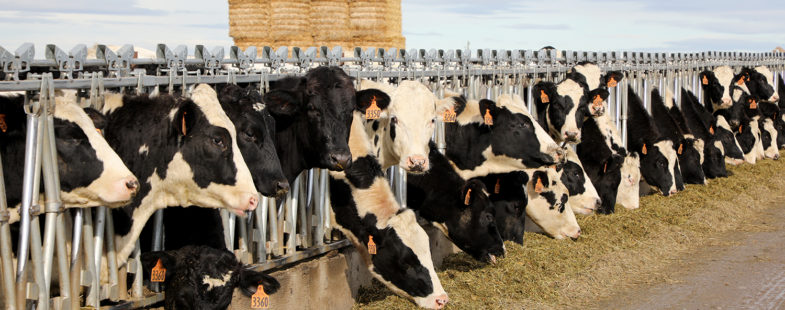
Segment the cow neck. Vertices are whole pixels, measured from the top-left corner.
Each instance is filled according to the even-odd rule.
[[[314,157],[318,155],[308,155],[309,150],[307,140],[308,131],[307,122],[303,115],[298,115],[295,119],[283,120],[276,117],[276,143],[275,143],[277,155],[281,162],[281,167],[284,174],[290,184],[292,184],[297,176],[305,170],[316,167],[316,164],[309,164],[308,156]],[[287,122],[292,122],[287,126],[283,126]]]
[[[429,159],[431,167],[428,173],[417,175],[409,174],[408,179],[409,187],[415,186],[426,195],[419,200],[420,204],[414,203],[410,203],[414,201],[406,199],[409,203],[408,207],[417,210],[426,220],[442,223],[446,222],[451,214],[455,214],[454,206],[465,205],[461,198],[461,189],[467,181],[454,170],[454,164],[444,155],[438,151],[435,144],[432,141],[429,145]],[[409,191],[409,195],[414,195],[415,191]],[[424,203],[427,201],[439,203]]]

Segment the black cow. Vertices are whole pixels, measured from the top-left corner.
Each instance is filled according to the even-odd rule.
[[[675,105],[670,90],[666,90],[667,94],[664,100],[660,95],[658,89],[654,88],[651,92],[651,106],[652,117],[655,121],[660,133],[671,140],[676,151],[679,162],[679,167],[683,177],[684,182],[690,184],[706,184],[706,178],[702,168],[703,160],[703,152],[704,144],[703,140],[697,139],[688,131],[686,132],[679,126],[670,111]]]
[[[83,110],[76,103],[76,97],[58,93],[51,107],[54,111],[54,131],[60,181],[60,196],[66,208],[84,208],[98,206],[118,207],[129,203],[138,190],[138,181],[97,131],[102,129],[105,122],[100,114],[89,108]],[[7,204],[13,208],[21,203],[26,134],[27,128],[26,115],[24,111],[24,95],[17,93],[0,93],[0,154],[2,158],[3,180],[6,186]],[[11,211],[10,223],[19,220],[19,212]]]
[[[258,201],[258,192],[236,142],[235,128],[220,106],[216,93],[210,86],[203,84],[195,87],[190,98],[176,98],[167,95],[151,96],[124,96],[117,94],[107,94],[103,112],[107,118],[106,139],[132,171],[142,180],[140,193],[124,211],[113,212],[116,232],[122,237],[118,245],[117,261],[124,264],[147,220],[158,209],[179,205],[195,205],[212,208],[226,208],[240,215],[245,211],[254,209]]]
[[[487,176],[479,178],[490,191],[489,197],[493,205],[495,221],[498,230],[502,239],[515,242],[522,245],[524,237],[525,225],[526,208],[528,200],[524,188],[528,180],[528,175],[522,171],[501,174],[491,174]]]
[[[438,223],[446,228],[444,232],[457,247],[478,260],[494,262],[496,256],[503,257],[505,252],[504,245],[494,218],[494,207],[482,182],[475,180],[466,181],[454,171],[448,159],[436,149],[436,145],[431,142],[429,156],[431,170],[424,174],[408,174],[407,179],[407,206],[417,211],[420,216],[430,222]]]
[[[187,246],[177,250],[143,253],[141,257],[145,278],[150,280],[150,274],[154,267],[159,266],[165,268],[164,277],[165,309],[227,309],[232,300],[232,296],[235,288],[240,288],[242,292],[249,296],[255,293],[259,285],[263,285],[264,293],[273,294],[279,289],[280,285],[276,279],[261,272],[254,271],[251,267],[243,264],[236,259],[234,254],[225,249],[217,249],[205,246]]]
[[[676,151],[674,150],[672,141],[660,135],[655,123],[644,107],[641,100],[631,87],[628,90],[628,117],[627,126],[628,130],[627,141],[627,146],[640,154],[640,166],[642,177],[647,183],[659,189],[664,196],[674,194],[679,190],[683,189]]]
[[[455,123],[445,123],[446,156],[457,167],[457,171],[462,178],[468,179],[493,173],[502,173],[554,164],[564,159],[564,152],[533,119],[524,108],[522,101],[519,97],[516,105],[513,95],[513,100],[499,101],[499,105],[492,101],[483,99],[479,101],[470,100],[463,106],[460,101],[456,101],[455,111],[458,115]],[[491,124],[484,123],[485,115],[492,120]]]
[[[717,135],[713,122],[713,116],[710,120],[706,121],[701,117],[692,105],[699,104],[692,93],[683,88],[681,89],[681,109],[675,106],[670,109],[671,115],[676,119],[679,124],[680,128],[686,129],[696,137],[704,141],[702,170],[707,178],[727,177],[727,171],[724,160],[725,154],[725,149],[719,135]]]

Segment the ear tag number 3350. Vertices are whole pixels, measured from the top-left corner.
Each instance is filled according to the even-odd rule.
[[[254,309],[265,309],[269,308],[269,296],[264,292],[263,285],[259,285],[256,292],[251,297],[251,308]]]
[[[376,96],[372,97],[371,105],[366,109],[366,119],[369,120],[374,120],[380,118],[381,110],[377,105],[376,100]]]

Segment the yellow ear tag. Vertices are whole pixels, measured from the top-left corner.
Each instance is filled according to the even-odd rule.
[[[756,100],[752,99],[750,101],[750,109],[757,109],[757,104]]]
[[[680,144],[677,152],[679,156],[680,155],[681,155],[683,151],[683,144]]]
[[[454,123],[456,120],[456,112],[454,111],[454,107],[453,107],[448,110],[446,110],[444,111],[442,116],[443,122],[448,123]]]
[[[708,79],[706,75],[704,75],[702,79],[702,84],[704,85],[708,85],[709,83]]]
[[[186,121],[185,117],[187,112],[183,112],[182,118],[181,121],[181,129],[182,133],[184,136],[187,135]]]
[[[5,119],[5,114],[0,114],[0,131],[4,132],[3,133],[7,132],[8,127],[6,122]]]
[[[613,78],[615,77],[610,77],[609,81],[607,83],[607,87],[616,87],[617,85],[617,81]]]
[[[269,297],[264,291],[263,285],[258,285],[257,291],[251,297],[251,309],[265,309],[269,308]]]
[[[499,194],[500,192],[500,178],[497,178],[497,181],[494,188],[494,192],[495,194]]]
[[[151,281],[154,282],[164,282],[165,280],[166,268],[163,267],[161,259],[158,259],[157,263],[156,264],[153,268],[151,272]]]
[[[736,84],[739,86],[745,85],[744,84],[744,79],[743,77],[739,79]]]
[[[469,188],[466,193],[464,201],[465,206],[470,204],[470,197],[472,189],[470,188]]]
[[[541,89],[541,93],[540,98],[542,103],[549,103],[549,98],[547,94],[542,90]]]
[[[376,98],[374,95],[372,98],[371,104],[366,110],[366,119],[369,120],[374,120],[379,118],[381,113],[381,109],[377,106],[376,102]]]
[[[713,135],[715,132],[713,126],[710,126],[709,133]]]
[[[375,242],[373,240],[373,236],[371,235],[369,235],[369,240],[367,244],[368,252],[370,254],[375,255],[377,254],[377,250]]]
[[[484,122],[485,124],[490,126],[493,125],[493,118],[490,114],[489,109],[487,109],[484,116]]]
[[[642,148],[642,154],[646,155],[647,153],[647,149],[645,143]]]
[[[595,97],[593,99],[593,106],[599,106],[601,105],[603,100],[600,95],[595,95]]]
[[[544,189],[544,184],[543,186],[542,179],[540,178],[538,178],[535,185],[535,192],[540,193],[542,193]]]

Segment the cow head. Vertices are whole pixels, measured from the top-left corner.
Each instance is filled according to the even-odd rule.
[[[272,90],[264,95],[264,101],[267,108],[276,119],[277,130],[281,131],[292,126],[293,134],[299,143],[298,147],[302,149],[305,163],[307,167],[318,167],[333,170],[343,170],[351,164],[351,154],[347,143],[352,119],[352,111],[356,108],[355,93],[353,79],[338,67],[319,67],[310,70],[305,77],[283,79],[270,86]],[[293,143],[293,141],[287,141],[281,143]]]
[[[664,196],[668,196],[677,192],[678,188],[675,171],[679,171],[677,154],[672,141],[665,139],[654,143],[641,143],[641,149],[635,150],[641,155],[640,164],[642,177],[648,184],[657,188]]]
[[[581,84],[571,79],[567,79],[556,85],[550,82],[540,82],[534,85],[532,91],[538,114],[538,120],[542,126],[547,126],[550,134],[557,141],[566,141],[570,143],[580,143],[580,129],[582,126],[587,108],[580,105],[586,103],[586,98],[584,90]]]
[[[704,143],[703,154],[704,161],[703,162],[702,167],[707,178],[727,177],[727,172],[724,159],[725,157],[723,144],[718,135],[715,134],[710,136],[709,141]]]
[[[776,143],[778,134],[778,132],[774,126],[774,123],[771,118],[759,119],[760,126],[761,138],[764,149],[764,157],[777,160],[779,159],[779,149]]]
[[[595,187],[585,172],[580,160],[575,152],[570,148],[566,148],[567,160],[562,164],[557,166],[557,170],[560,174],[560,180],[568,190],[569,196],[569,204],[571,208],[575,213],[589,215],[601,205],[601,199]]]
[[[704,171],[703,173],[702,165],[704,161],[704,157],[703,153],[704,145],[703,141],[699,139],[695,139],[692,135],[688,135],[678,141],[678,144],[674,142],[673,146],[679,160],[679,166],[684,182],[690,184],[706,184],[706,179]]]
[[[545,233],[557,239],[571,238],[576,240],[580,235],[581,231],[574,214],[570,209],[568,205],[568,199],[569,195],[567,188],[560,182],[558,173],[552,168],[538,169],[531,172],[529,181],[526,185],[526,190],[528,198],[528,203],[526,209],[526,214],[535,223],[545,231]]]
[[[752,164],[756,163],[758,157],[755,148],[757,134],[759,133],[759,128],[756,121],[750,120],[738,126],[734,135],[739,145],[741,150],[744,155],[745,162]]]
[[[524,233],[525,229],[525,210],[528,201],[524,189],[524,187],[528,181],[528,175],[522,171],[516,171],[511,173],[499,174],[492,174],[481,178],[487,188],[492,189],[490,196],[495,212],[495,221],[502,239],[512,241],[519,244],[523,244]]]
[[[711,71],[704,71],[700,73],[701,84],[714,109],[720,109],[729,108],[734,102],[732,95],[731,87],[734,85],[738,86],[742,91],[749,93],[749,90],[745,83],[745,76],[742,74],[734,74],[733,69],[727,66],[720,66]]]
[[[725,156],[725,160],[727,164],[736,165],[741,164],[744,160],[744,155],[731,127],[728,123],[723,115],[717,115],[716,117],[714,129],[717,140],[721,142],[723,148],[723,152]]]
[[[158,266],[165,268],[164,275],[165,308],[170,309],[227,309],[232,300],[232,296],[235,288],[240,288],[245,294],[249,296],[255,293],[260,284],[266,294],[273,294],[279,289],[280,285],[276,279],[261,272],[256,271],[238,261],[232,253],[224,249],[216,249],[205,246],[187,246],[173,251],[143,253],[141,258],[145,277],[149,279],[150,274],[154,267]]]
[[[580,106],[586,110],[581,114],[583,115],[600,116],[604,114],[606,109],[605,103],[609,95],[608,89],[603,88],[598,88],[589,92],[587,96],[588,102],[584,105]]]
[[[597,177],[594,183],[602,200],[597,212],[601,214],[609,214],[615,212],[615,207],[618,191],[620,186],[620,182],[625,182],[622,180],[621,171],[622,165],[624,161],[624,156],[613,154],[600,164],[600,168],[597,172]]]
[[[639,194],[640,182],[641,178],[640,159],[638,153],[634,152],[631,152],[624,154],[624,159],[620,171],[620,177],[621,177],[616,196],[616,202],[624,207],[628,209],[637,209],[640,203]]]
[[[742,69],[742,72],[745,76],[746,83],[750,93],[758,97],[763,101],[777,104],[779,100],[779,95],[775,92],[773,82],[773,74],[766,66],[760,66],[753,69],[746,67]]]
[[[262,195],[273,197],[281,196],[289,190],[289,184],[283,173],[275,147],[275,121],[262,102],[261,94],[253,87],[244,88],[234,85],[229,85],[221,89],[219,99],[222,107],[235,126],[237,134],[237,142],[241,153],[253,177],[255,185]]]
[[[451,241],[462,250],[476,259],[481,261],[495,263],[497,257],[503,257],[506,251],[494,218],[494,204],[489,200],[487,189],[480,180],[470,180],[465,183],[460,193],[460,199],[464,205],[459,214],[451,215],[446,222],[447,231]]]

